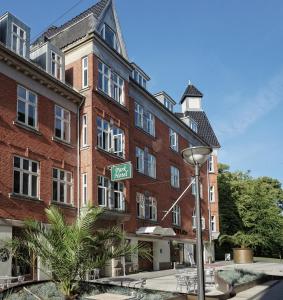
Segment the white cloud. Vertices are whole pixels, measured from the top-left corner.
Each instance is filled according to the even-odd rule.
[[[249,97],[243,94],[239,94],[239,92],[233,96],[229,96],[230,99],[237,97],[237,101],[229,101],[231,105],[228,112],[225,112],[225,116],[220,120],[215,122],[216,124],[216,130],[219,136],[226,137],[232,137],[236,135],[244,133],[247,129],[257,121],[276,107],[283,99],[283,71],[274,77],[261,88],[257,92],[253,97]]]

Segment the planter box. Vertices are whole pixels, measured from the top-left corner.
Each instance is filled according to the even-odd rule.
[[[253,263],[253,250],[249,248],[233,248],[233,259],[235,264],[242,264]]]

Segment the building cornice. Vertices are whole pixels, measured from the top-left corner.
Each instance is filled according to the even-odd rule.
[[[35,64],[23,58],[6,47],[0,42],[0,61],[1,61],[13,68],[17,71],[20,72],[38,82],[42,85],[46,87],[51,90],[57,94],[74,103],[79,104],[84,100],[84,96],[67,85],[53,77],[46,72]]]

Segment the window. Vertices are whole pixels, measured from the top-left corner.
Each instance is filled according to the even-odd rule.
[[[60,80],[62,79],[62,59],[59,55],[52,51],[51,52],[51,75]]]
[[[82,88],[84,88],[88,87],[88,57],[83,57],[82,60]]]
[[[211,218],[211,232],[216,232],[216,217],[212,215]]]
[[[124,81],[120,76],[113,72],[111,72],[111,69],[106,65],[100,61],[98,63],[98,69],[99,73],[98,78],[98,89],[102,91],[106,94],[111,97],[116,101],[121,104],[124,105]]]
[[[25,56],[26,54],[26,32],[21,28],[15,24],[13,22],[12,27],[12,50],[21,56]]]
[[[192,216],[192,228],[195,229],[196,229],[197,225],[195,210],[194,209]],[[205,218],[203,217],[201,217],[202,230],[206,229],[205,228]]]
[[[21,86],[17,86],[17,120],[22,123],[33,128],[37,128],[37,95],[29,90]]]
[[[61,107],[56,105],[55,108],[55,137],[67,142],[70,142],[70,112]]]
[[[85,113],[82,117],[82,146],[84,147],[88,145],[87,132],[87,116]]]
[[[106,207],[107,205],[108,199],[109,181],[107,178],[100,176],[98,176],[98,205],[101,206]]]
[[[142,193],[138,193],[136,194],[137,210],[137,217],[141,218],[145,218],[145,197]]]
[[[14,159],[14,179],[13,190],[15,194],[23,195],[38,198],[39,164],[38,162],[23,158],[15,156]]]
[[[145,174],[153,178],[156,178],[156,160],[155,156],[149,153],[148,153],[147,149],[145,150],[141,149],[138,147],[136,147],[136,168],[138,172]]]
[[[73,203],[73,184],[72,173],[67,171],[62,170],[55,168],[53,168],[53,201],[70,204]]]
[[[144,110],[143,106],[142,106],[136,102],[135,103],[135,125],[140,128],[141,128],[145,131],[153,136],[155,136],[155,118],[153,114],[149,112]]]
[[[124,183],[120,182],[112,182],[107,178],[102,176],[98,176],[98,205],[101,206],[111,209],[124,211],[125,209]]]
[[[83,206],[86,206],[88,201],[87,198],[87,173],[83,173],[85,174],[82,174],[82,201]]]
[[[170,128],[169,131],[169,135],[170,145],[171,149],[172,149],[178,152],[178,135],[174,130]]]
[[[132,74],[132,78],[141,86],[146,89],[147,80],[143,77],[139,71],[135,69],[136,70],[133,70]]]
[[[181,226],[181,212],[180,207],[179,205],[175,205],[172,212],[173,214],[173,225]]]
[[[171,101],[170,101],[166,98],[164,98],[164,106],[169,109],[169,110],[173,112],[173,105]]]
[[[209,200],[210,202],[214,202],[215,201],[214,186],[210,186],[209,189]]]
[[[180,186],[180,182],[179,169],[173,166],[171,166],[171,186],[176,187],[174,188],[179,188]]]
[[[152,155],[148,153],[147,157],[148,169],[148,173],[147,175],[153,178],[156,178],[156,160],[155,156]]]
[[[140,173],[144,173],[145,170],[144,165],[144,151],[141,149],[137,147],[136,148],[136,167],[137,171],[142,172]]]
[[[186,120],[187,125],[195,132],[197,133],[198,129],[198,127],[197,123],[193,120],[191,118],[187,117]]]
[[[208,168],[209,172],[213,173],[214,171],[214,158],[211,154],[208,161]]]
[[[124,157],[124,152],[125,148],[124,141],[124,131],[121,129],[113,125],[110,125],[110,123],[103,119],[99,117],[97,117],[97,146],[102,149],[106,151],[114,154],[121,157]]]
[[[109,46],[113,48],[120,53],[120,48],[118,40],[116,36],[116,34],[108,25],[104,24],[101,30],[101,35],[102,37]]]
[[[144,112],[143,111],[143,107],[139,104],[136,102],[135,103],[135,125],[141,128],[143,128],[143,116]]]
[[[123,94],[124,86],[124,81],[121,77],[114,73],[112,73],[112,75],[111,80],[112,78],[111,85],[111,94],[112,98],[118,102],[123,105],[124,103],[124,98]]]
[[[136,195],[137,211],[137,217],[154,221],[158,220],[157,219],[157,205],[156,198],[155,198],[151,196],[145,196],[145,195],[141,193],[137,193]]]

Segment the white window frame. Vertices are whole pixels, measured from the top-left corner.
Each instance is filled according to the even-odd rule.
[[[111,74],[111,97],[116,101],[122,105],[124,105],[124,79],[123,79],[117,74],[113,72]]]
[[[136,200],[137,206],[136,204],[137,210],[137,217],[143,219],[145,218],[145,195],[141,193],[137,192],[136,195]]]
[[[173,112],[173,106],[172,102],[165,97],[164,100],[164,106],[169,110],[172,112]]]
[[[144,124],[144,110],[143,106],[136,102],[135,103],[135,125],[138,127],[143,129],[144,125],[143,122]]]
[[[18,85],[17,88],[17,121],[27,126],[32,128],[37,129],[38,123],[38,107],[37,102],[38,104],[38,99],[37,94],[31,91],[20,85]],[[24,103],[25,107],[25,120],[24,122],[19,120],[19,115],[18,117],[19,111],[19,103],[20,101]],[[28,124],[29,118],[29,107],[33,107],[34,111],[34,121],[35,125],[33,126]],[[26,97],[24,98],[20,96],[20,89],[23,89],[25,92]],[[34,102],[30,100],[30,98],[31,94],[34,99],[35,99]]]
[[[179,205],[175,205],[172,211],[173,216],[172,217],[172,221],[173,225],[180,226],[181,226],[181,210]]]
[[[102,200],[104,200],[104,202],[103,203],[99,203],[99,199],[97,199],[98,203],[98,205],[102,207],[106,207],[108,206],[109,196],[109,179],[103,176],[98,175],[98,181],[97,186],[98,184],[98,190],[99,188],[103,191],[103,195],[104,195]],[[99,194],[100,193],[96,194],[99,195]],[[101,178],[101,182],[100,180]]]
[[[55,109],[54,132],[54,136],[59,139],[68,143],[70,143],[71,135],[71,128],[70,124],[71,120],[71,115],[70,111],[67,110],[60,106],[56,105],[55,104]],[[56,135],[56,121],[57,119],[60,123],[61,129],[61,133],[60,137]],[[57,109],[58,110],[60,110],[60,116],[56,114]],[[67,129],[67,134],[66,134],[65,129],[65,124]],[[65,139],[64,137],[65,133],[66,135],[67,135]]]
[[[195,209],[193,210],[192,219],[192,228],[195,229],[196,229],[197,224],[196,223],[196,218]],[[203,217],[201,217],[202,230],[205,230],[205,218]]]
[[[39,168],[39,162],[18,156],[16,154],[13,159],[13,192],[16,194],[21,195],[26,197],[37,198],[38,198],[39,192],[39,173],[40,175]],[[24,174],[28,175],[28,193],[26,194],[23,193],[23,178]],[[19,172],[19,192],[15,192],[15,172]],[[32,195],[32,176],[36,177],[36,195]],[[24,160],[29,162],[28,163],[28,170],[24,169],[23,164]],[[19,159],[20,161],[20,167],[15,167],[15,159]],[[37,168],[37,172],[32,171],[32,164],[36,164]]]
[[[173,129],[169,128],[169,138],[170,148],[175,151],[178,152],[179,147],[178,142],[178,135]]]
[[[52,200],[55,202],[69,204],[73,204],[73,177],[72,172],[57,168],[53,168],[52,171]],[[54,195],[53,184],[57,182],[57,199],[54,199]],[[62,186],[63,184],[64,194],[64,201],[60,201],[61,184]],[[56,169],[57,174],[57,178],[54,177],[53,173]],[[70,192],[70,199],[67,199],[68,192],[68,188]],[[63,173],[64,174],[63,179],[61,179],[61,173]],[[70,178],[70,180],[67,179]]]
[[[149,210],[149,220],[153,221],[157,221],[157,202],[155,197],[149,196],[148,202]]]
[[[82,88],[87,88],[89,86],[88,69],[88,56],[86,56],[82,58],[82,63],[81,61],[82,67]]]
[[[120,53],[120,49],[119,40],[117,39],[117,35],[116,33],[111,27],[104,23],[101,29],[100,34],[107,44],[108,45],[112,48],[116,50],[119,54]],[[111,45],[106,41],[106,28],[107,28],[111,31],[112,31],[114,37],[113,39],[113,43],[115,44]]]
[[[116,210],[123,211],[125,210],[125,198],[124,191],[125,187],[123,182],[112,182],[112,189],[113,204],[114,204],[111,208]],[[117,208],[115,205],[115,195],[117,198],[117,204],[118,202]],[[117,186],[115,189],[115,185]]]
[[[155,136],[155,117],[152,113],[148,112],[145,114],[146,120],[146,133],[147,131],[150,135]]]
[[[170,167],[171,173],[171,185],[172,187],[179,188],[180,186],[180,173],[179,169],[174,166],[172,166]]]
[[[156,157],[153,155],[149,153],[147,153],[147,175],[153,178],[156,178]]]
[[[144,174],[145,172],[145,155],[144,150],[138,147],[136,147],[136,167],[137,171]]]
[[[99,74],[101,77],[101,86],[99,86],[99,78],[98,80],[98,84],[97,86],[99,90],[111,97],[111,71],[110,67],[105,64],[101,61],[99,59],[98,64],[98,70]]]
[[[11,38],[11,49],[21,56],[24,57],[26,56],[26,31],[16,24],[14,23],[12,23]],[[16,45],[14,45],[14,36],[16,39]],[[14,31],[14,25],[17,29],[15,33]],[[23,33],[23,37],[21,37],[21,30]],[[23,48],[22,49],[22,54],[21,51],[21,44]]]
[[[98,116],[97,119],[97,147],[120,157],[124,157],[125,155],[125,135],[124,131],[120,128],[113,125],[109,122]]]
[[[53,51],[51,51],[50,63],[51,65],[51,75],[57,79],[60,80],[62,80],[62,57],[55,52]]]
[[[82,117],[82,147],[84,147],[88,146],[88,138],[87,134],[88,136],[87,125],[87,114],[83,114]]]
[[[208,169],[209,173],[214,173],[214,159],[213,155],[211,155],[209,156],[208,165]]]
[[[211,203],[215,202],[215,190],[214,185],[213,185],[209,187],[209,202],[213,202]]]
[[[82,176],[82,202],[83,206],[87,206],[88,202],[88,196],[87,181],[87,173],[83,173]]]
[[[216,232],[217,231],[216,226],[216,216],[215,215],[211,215],[211,232]]]

